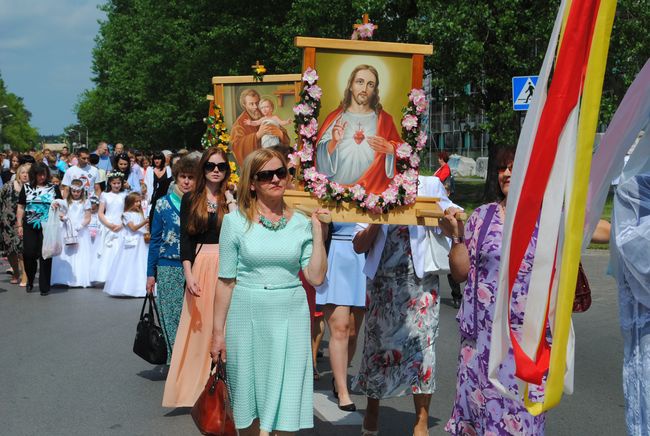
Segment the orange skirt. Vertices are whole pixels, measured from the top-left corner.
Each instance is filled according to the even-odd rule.
[[[162,405],[166,407],[192,407],[202,391],[209,376],[211,365],[211,359],[209,354],[212,336],[213,318],[213,307],[218,277],[218,262],[219,244],[206,244],[201,247],[192,267],[192,274],[197,279],[201,292],[200,297],[196,297],[185,291],[182,311],[172,354],[170,367],[166,381]]]

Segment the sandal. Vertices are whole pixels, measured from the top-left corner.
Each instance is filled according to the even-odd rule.
[[[19,284],[19,279],[13,278],[11,279],[10,279],[9,283],[12,284]]]
[[[22,287],[26,287],[27,285],[27,283],[26,282],[23,282],[19,283],[19,286]]]
[[[380,433],[379,432],[378,430],[370,430],[366,429],[362,424],[361,435],[362,436],[376,436]]]

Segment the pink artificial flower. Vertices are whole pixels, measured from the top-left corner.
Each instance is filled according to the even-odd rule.
[[[295,166],[297,166],[301,160],[299,152],[296,152],[289,154],[288,159],[291,164]]]
[[[311,138],[315,136],[318,130],[318,124],[316,118],[311,118],[313,119],[310,119],[309,123],[301,126],[300,129],[300,135],[306,138]]]
[[[423,89],[414,88],[410,91],[409,96],[409,101],[413,102],[415,105],[419,101],[424,100],[422,99],[426,100],[426,97]]]
[[[304,168],[303,175],[304,179],[308,181],[314,180],[315,178],[318,173],[314,167],[310,167],[305,169]]]
[[[407,114],[409,115],[405,115],[402,121],[402,125],[407,131],[411,131],[412,130],[418,126],[418,119],[415,115]]]
[[[319,78],[319,77],[316,71],[310,67],[304,72],[302,79],[303,81],[308,83],[309,85],[313,85]]]
[[[363,186],[359,185],[354,185],[350,190],[352,197],[355,201],[360,201],[364,199],[365,194],[365,190]]]
[[[384,191],[382,195],[384,199],[384,202],[390,204],[394,203],[397,201],[398,191],[398,187],[392,183],[391,183],[389,187],[386,191]]]
[[[371,193],[367,197],[365,202],[367,207],[367,208],[372,210],[376,208],[379,198],[379,196]]]
[[[396,152],[397,157],[406,159],[410,157],[412,153],[412,147],[407,143],[402,143],[397,147]]]
[[[317,85],[313,85],[309,87],[306,90],[310,97],[315,100],[320,100],[320,99],[322,95],[322,89]]]
[[[313,114],[314,109],[311,106],[304,103],[301,103],[295,106],[294,105],[293,111],[295,115],[309,116]]]
[[[340,184],[335,182],[331,182],[330,184],[330,188],[331,188],[334,194],[338,194],[338,195],[342,194],[345,190],[345,188],[341,185]]]
[[[310,146],[306,146],[301,149],[300,153],[300,157],[303,162],[307,162],[313,160],[313,149],[310,144]]]
[[[414,153],[410,158],[410,165],[415,168],[418,168],[420,163],[420,158],[418,154],[416,153]]]
[[[418,151],[422,150],[425,146],[427,141],[427,137],[426,133],[422,130],[421,130],[416,139],[416,147]]]

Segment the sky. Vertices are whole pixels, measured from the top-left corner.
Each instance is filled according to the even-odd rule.
[[[24,99],[25,106],[32,114],[31,124],[43,135],[61,134],[65,126],[76,123],[74,107],[79,95],[85,90],[94,87],[91,78],[92,52],[99,27],[98,20],[105,20],[105,14],[97,6],[106,2],[101,0],[0,0],[0,72],[8,90]]]

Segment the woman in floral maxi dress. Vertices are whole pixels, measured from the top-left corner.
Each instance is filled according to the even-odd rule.
[[[369,399],[361,435],[377,435],[379,403],[381,399],[400,396],[413,395],[416,414],[413,432],[416,436],[428,434],[428,419],[430,398],[435,389],[435,341],[438,334],[439,309],[438,288],[438,275],[417,272],[411,252],[410,228],[406,226],[389,226],[371,225],[354,236],[355,251],[360,252],[370,251],[364,272],[368,275],[367,290],[369,299],[362,361],[358,376],[353,380],[353,386],[358,387]],[[374,254],[378,254],[379,260],[375,274],[370,266]]]
[[[467,281],[464,291],[462,306],[457,316],[461,335],[456,395],[451,417],[444,428],[453,435],[518,435],[527,436],[544,434],[545,414],[534,417],[527,411],[522,402],[509,399],[501,395],[488,379],[488,367],[492,325],[498,285],[499,267],[505,207],[514,152],[502,151],[497,157],[498,179],[502,194],[500,202],[483,205],[476,209],[468,220],[464,230],[465,244],[461,237],[463,225],[453,218],[455,209],[448,209],[440,224],[445,234],[453,240],[450,256],[451,272],[457,282]],[[523,322],[525,304],[536,241],[535,235],[529,245],[513,290],[510,311],[512,327],[516,336]],[[510,392],[517,392],[513,352],[509,350],[510,359],[501,366],[498,377]],[[543,400],[543,386],[530,386],[530,398],[537,402]],[[484,233],[484,238],[478,247],[480,233]]]

